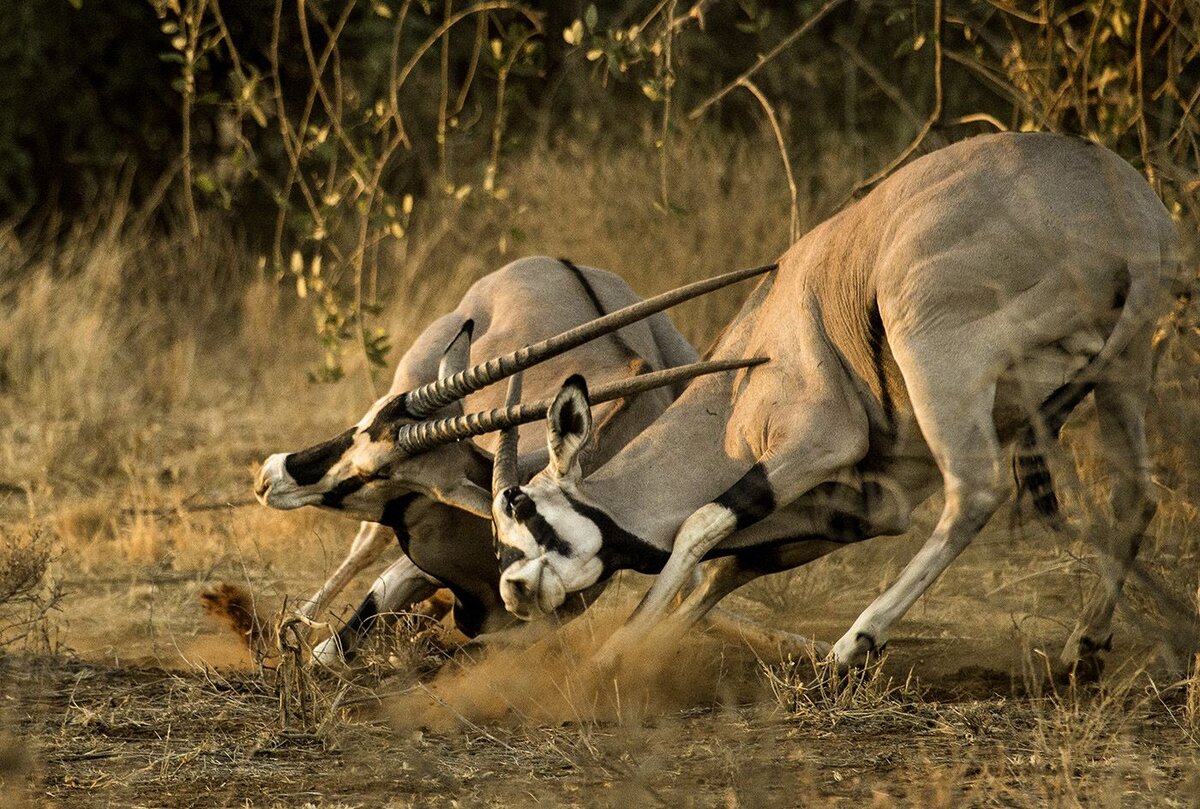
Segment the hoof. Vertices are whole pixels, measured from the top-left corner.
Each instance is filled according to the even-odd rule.
[[[1112,635],[1101,641],[1096,641],[1083,634],[1076,640],[1069,641],[1062,657],[1065,667],[1064,678],[1068,680],[1072,678],[1079,683],[1096,683],[1101,679],[1105,666],[1102,653],[1112,651]]]
[[[344,657],[338,641],[335,635],[318,644],[312,649],[312,664],[337,673],[344,673],[350,670],[350,663],[353,659],[353,652]]]
[[[878,643],[872,634],[865,632],[857,632],[852,635],[848,634],[842,638],[833,646],[829,656],[840,671],[845,672],[852,669],[865,667],[870,661],[879,659],[886,649],[886,641]]]

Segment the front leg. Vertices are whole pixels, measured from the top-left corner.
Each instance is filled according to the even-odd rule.
[[[611,669],[627,647],[640,641],[664,619],[670,610],[672,601],[689,580],[704,557],[735,531],[749,527],[795,501],[845,468],[857,462],[865,450],[865,439],[858,441],[855,434],[843,432],[840,442],[826,440],[822,447],[814,446],[810,456],[802,457],[796,453],[780,452],[758,462],[720,497],[696,510],[679,529],[668,561],[630,620],[609,638],[596,657],[596,665]],[[688,614],[702,615],[726,593],[714,590],[685,602],[683,625],[689,625]]]
[[[441,583],[424,573],[406,556],[402,556],[378,577],[361,603],[344,625],[333,635],[313,648],[313,661],[328,668],[340,668],[352,663],[363,640],[381,618],[386,620],[414,604],[431,596],[441,587]]]
[[[377,560],[394,541],[394,532],[378,523],[363,521],[346,557],[317,592],[301,604],[298,613],[307,619],[315,620],[335,597],[360,573]]]
[[[698,509],[685,521],[679,530],[669,559],[649,590],[628,621],[609,637],[593,660],[601,669],[612,669],[624,651],[643,637],[667,615],[674,600],[692,578],[704,556],[738,527],[737,514],[726,506],[713,502]]]

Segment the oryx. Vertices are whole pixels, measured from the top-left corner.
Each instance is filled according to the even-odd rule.
[[[566,382],[548,414],[549,465],[527,484],[497,490],[492,508],[502,560],[501,593],[509,610],[524,618],[553,610],[568,596],[627,566],[659,575],[628,623],[611,638],[598,662],[610,664],[623,646],[659,625],[676,633],[737,586],[757,575],[810,561],[849,542],[906,531],[913,508],[941,487],[946,501],[933,533],[892,585],[865,610],[831,650],[839,665],[859,665],[886,642],[895,624],[970,542],[1010,492],[1002,447],[1015,440],[1020,448],[1015,471],[1041,511],[1053,514],[1057,506],[1040,446],[1055,437],[1074,406],[1094,391],[1104,456],[1111,464],[1115,526],[1105,557],[1104,576],[1067,643],[1063,660],[1098,665],[1097,652],[1109,648],[1112,610],[1154,510],[1144,429],[1151,333],[1179,264],[1172,220],[1145,180],[1117,155],[1087,140],[1055,135],[1010,133],[972,138],[917,159],[794,244],[760,283],[711,354],[716,359],[769,357],[766,365],[696,380],[660,418],[593,474],[583,474],[577,456],[591,429],[587,387],[578,376]],[[705,581],[672,613],[672,600],[705,559],[714,559]]]
[[[539,341],[641,301],[616,274],[538,256],[517,261],[475,282],[454,311],[436,320],[420,335],[399,363],[391,388],[353,428],[330,440],[297,452],[271,455],[263,464],[254,488],[261,503],[284,510],[312,504],[364,519],[347,558],[302,609],[309,618],[319,613],[345,584],[375,560],[396,535],[405,555],[382,574],[338,635],[314,649],[318,661],[336,662],[340,649],[347,657],[380,615],[392,614],[448,585],[456,597],[455,621],[468,637],[510,621],[498,594],[498,573],[491,539],[489,486],[494,436],[479,443],[454,435],[416,450],[395,445],[397,424],[502,405],[504,392],[467,365]],[[697,353],[662,313],[640,320],[637,311],[625,321],[590,328],[604,340],[561,342],[540,353],[525,374],[525,389],[551,394],[565,375],[579,369],[618,380],[613,397],[628,393],[632,397],[612,402],[598,418],[605,423],[591,458],[602,463],[660,413],[693,375],[711,366],[696,366]],[[530,475],[545,463],[545,454],[538,452],[524,464]],[[682,373],[662,380],[654,371],[683,367]],[[512,373],[507,361],[497,380]],[[557,357],[573,345],[580,348]]]

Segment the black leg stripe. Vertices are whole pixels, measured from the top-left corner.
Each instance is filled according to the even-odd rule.
[[[763,519],[775,511],[776,501],[765,471],[761,463],[756,463],[742,478],[713,502],[728,509],[736,516],[738,529],[742,529]]]
[[[350,662],[354,659],[358,646],[370,631],[379,616],[378,607],[374,593],[369,593],[337,634],[344,661]]]

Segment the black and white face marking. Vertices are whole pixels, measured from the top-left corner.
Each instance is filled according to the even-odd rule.
[[[497,495],[493,503],[493,517],[501,570],[500,594],[508,611],[522,620],[531,620],[539,615],[551,613],[561,607],[569,595],[592,586],[602,577],[604,566],[598,554],[601,548],[601,532],[594,522],[578,512],[556,483],[550,483],[543,473],[522,487],[512,487]]]
[[[357,425],[334,438],[295,453],[278,453],[266,458],[253,488],[260,503],[277,509],[286,510],[312,505],[358,514],[365,519],[373,519],[369,514],[396,492],[379,485],[388,482],[392,466],[398,458],[394,439],[395,431],[383,427],[391,420],[404,419],[404,395],[381,398]]]
[[[288,510],[310,505],[333,509],[374,521],[387,501],[403,491],[405,471],[413,478],[420,477],[421,469],[404,470],[401,462],[408,458],[397,448],[396,435],[401,426],[414,421],[407,407],[407,394],[383,396],[371,407],[358,424],[333,439],[295,453],[277,453],[266,459],[255,482],[254,490],[259,502],[274,508]],[[439,378],[453,375],[467,366],[474,321],[467,320],[443,353],[438,370]],[[409,480],[410,488],[420,488],[418,480]]]
[[[599,580],[605,569],[600,556],[602,532],[593,521],[579,512],[570,498],[579,498],[576,486],[581,477],[579,454],[590,436],[592,422],[585,381],[576,374],[565,382],[548,413],[547,429],[550,458],[549,466],[524,486],[511,487],[495,495],[492,511],[501,570],[500,593],[507,610],[524,621],[557,610],[570,594],[588,588]]]

